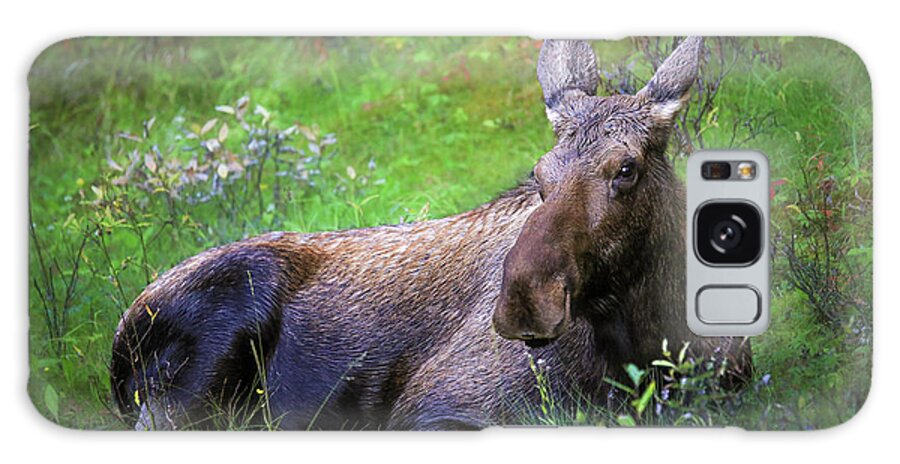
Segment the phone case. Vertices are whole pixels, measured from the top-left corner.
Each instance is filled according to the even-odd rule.
[[[76,429],[227,430],[455,430],[517,425],[682,426],[735,426],[753,430],[821,429],[845,422],[861,407],[869,391],[872,354],[872,98],[866,67],[852,49],[828,39],[791,37],[636,37],[618,41],[540,40],[525,38],[156,38],[95,37],[60,41],[42,52],[30,70],[30,290],[30,398],[45,418]],[[688,330],[685,310],[685,166],[691,154],[703,149],[746,149],[769,156],[770,235],[771,303],[768,330],[753,337],[701,337]]]

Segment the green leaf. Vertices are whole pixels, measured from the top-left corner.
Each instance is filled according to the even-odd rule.
[[[607,377],[608,378],[604,378],[604,381],[609,384],[618,389],[622,390],[630,395],[634,395],[634,390],[631,388],[614,380]]]
[[[586,424],[588,419],[586,414],[585,413],[582,409],[578,409],[576,412],[575,422],[578,424]]]
[[[53,417],[56,422],[59,422],[59,397],[57,392],[51,384],[47,384],[44,391],[44,401],[45,405],[50,413]]]
[[[678,367],[677,366],[671,362],[666,360],[656,360],[651,363],[651,365],[661,367],[665,367],[674,369]]]
[[[683,346],[679,353],[678,358],[678,362],[680,363],[684,363],[684,361],[688,347],[689,347],[689,342],[684,342]]]
[[[639,386],[642,379],[646,372],[633,364],[629,363],[624,367],[627,373],[633,383],[635,387]]]
[[[655,391],[655,381],[652,380],[639,399],[632,401],[632,405],[636,410],[639,416],[641,416],[643,412],[649,404],[652,398]]]
[[[617,421],[620,426],[627,427],[635,427],[636,423],[634,419],[629,415],[621,415],[617,417]]]

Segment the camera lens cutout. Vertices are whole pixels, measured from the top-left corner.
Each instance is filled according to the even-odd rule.
[[[748,265],[754,263],[759,257],[762,246],[762,232],[761,215],[756,207],[747,202],[711,202],[703,205],[697,210],[695,229],[695,251],[700,259],[709,265]]]
[[[707,180],[727,180],[731,177],[732,171],[730,162],[704,162],[701,167],[701,173],[703,178]]]

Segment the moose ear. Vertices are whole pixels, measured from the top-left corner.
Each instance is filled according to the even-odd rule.
[[[652,112],[655,118],[662,122],[669,123],[687,98],[689,90],[696,79],[704,50],[702,37],[688,37],[682,41],[674,51],[659,68],[644,88],[637,93],[638,97],[646,98],[653,106]]]
[[[545,40],[542,46],[537,66],[537,76],[542,89],[548,117],[556,129],[560,123],[565,109],[565,103],[571,99],[595,95],[598,83],[598,74],[595,55],[589,43],[584,41],[566,40]]]

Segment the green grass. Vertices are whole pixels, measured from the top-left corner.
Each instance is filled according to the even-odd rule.
[[[112,336],[121,313],[151,278],[202,249],[269,230],[321,231],[446,216],[472,208],[515,184],[554,143],[534,75],[538,43],[526,38],[230,39],[151,39],[97,38],[59,42],[41,54],[31,71],[30,196],[34,236],[30,261],[30,395],[40,411],[63,425],[78,428],[123,428],[111,410],[107,372]],[[750,129],[733,124],[751,115],[774,115],[747,145],[769,154],[774,180],[780,180],[773,203],[773,219],[784,237],[809,230],[798,211],[808,206],[797,198],[802,174],[813,169],[807,160],[816,155],[825,161],[816,178],[836,180],[834,233],[841,249],[839,273],[856,277],[840,285],[848,300],[837,309],[842,319],[835,325],[823,324],[805,295],[790,284],[785,255],[775,254],[771,329],[753,343],[758,387],[735,409],[712,414],[709,421],[758,428],[822,428],[847,420],[861,405],[868,391],[871,360],[871,97],[868,77],[860,60],[845,47],[824,39],[766,40],[762,45],[777,51],[781,66],[742,63],[726,78],[703,134],[708,147],[728,147],[735,132],[743,139]],[[263,214],[252,204],[231,206],[222,198],[249,199],[236,183],[220,198],[194,206],[180,199],[173,211],[163,193],[148,194],[109,186],[113,174],[107,158],[123,164],[131,151],[150,152],[156,145],[164,158],[190,159],[192,142],[182,137],[214,117],[230,125],[227,147],[236,152],[247,135],[231,117],[215,110],[215,105],[233,105],[242,95],[271,112],[271,127],[317,126],[320,138],[330,132],[337,138],[312,186],[298,183],[274,209],[275,175],[270,164],[262,187]],[[629,41],[595,46],[602,66],[633,61],[639,78],[647,79],[650,67]],[[541,422],[605,421],[618,414],[600,410],[589,413],[540,411]],[[156,121],[145,140],[136,142],[116,136],[120,133],[142,134],[142,121]],[[93,187],[103,187],[112,208],[98,207]],[[48,282],[55,288],[49,313],[42,304]],[[291,145],[309,151],[301,135]],[[75,282],[68,300],[65,287]]]

